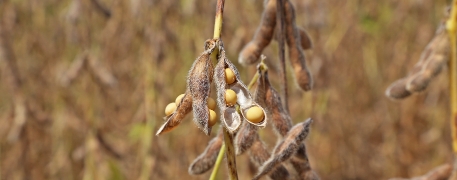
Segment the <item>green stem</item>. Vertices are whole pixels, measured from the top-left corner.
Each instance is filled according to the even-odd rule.
[[[221,148],[218,155],[214,168],[209,179],[210,180],[215,180],[217,175],[217,173],[223,158],[223,156],[225,153],[225,144],[222,144]]]

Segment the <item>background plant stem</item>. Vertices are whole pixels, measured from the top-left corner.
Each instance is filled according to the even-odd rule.
[[[285,65],[285,49],[284,45],[285,33],[285,23],[284,4],[284,0],[277,0],[277,11],[276,15],[278,27],[277,38],[279,52],[278,54],[281,67],[282,90],[284,98],[283,99],[283,104],[286,111],[290,113],[289,111],[288,102],[288,98],[287,77],[287,73]]]
[[[456,40],[457,18],[457,1],[453,0],[453,2],[450,16],[446,23],[446,28],[448,32],[450,40],[451,47],[451,52],[449,64],[449,83],[450,97],[451,117],[450,121],[452,137],[452,144],[454,155],[454,169],[452,175],[450,179],[452,180],[457,179],[457,171],[456,167],[457,163],[457,53]]]
[[[218,157],[212,173],[210,177],[210,180],[214,180],[216,178],[218,169],[222,160],[222,156],[225,152],[227,159],[227,163],[229,171],[229,176],[231,180],[237,180],[238,178],[236,166],[236,157],[234,151],[232,134],[231,134],[223,128],[224,138],[224,143],[218,155]],[[217,0],[216,13],[215,17],[214,32],[214,36],[213,34],[214,39],[220,39],[221,35],[222,26],[223,18],[223,12],[225,1],[226,0]],[[218,50],[217,48],[212,55],[213,59],[216,59]]]

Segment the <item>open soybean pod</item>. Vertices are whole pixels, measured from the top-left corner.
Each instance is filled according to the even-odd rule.
[[[210,93],[210,87],[213,76],[213,71],[214,69],[211,60],[210,55],[216,47],[216,40],[207,40],[205,43],[205,50],[195,61],[192,67],[189,72],[187,81],[187,85],[189,90],[192,97],[192,106],[195,124],[208,136],[211,132],[211,126],[209,125],[210,113],[207,103]]]
[[[227,87],[227,85],[225,75],[225,69],[226,65],[224,60],[219,59],[219,61],[216,66],[214,72],[214,81],[216,85],[217,93],[217,103],[220,110],[221,116],[220,120],[223,125],[229,132],[233,134],[237,131],[241,124],[241,118],[235,106],[227,106],[226,103],[225,95]]]
[[[274,34],[274,30],[276,25],[276,6],[277,0],[269,0],[265,2],[265,9],[262,15],[261,22],[253,38],[243,49],[240,53],[239,58],[239,63],[246,65],[249,64],[253,64],[257,62],[260,58],[260,56],[265,47],[268,46],[272,39]]]
[[[285,4],[284,5],[285,9],[286,29],[286,41],[288,48],[289,53],[289,57],[292,67],[293,65],[295,75],[295,79],[298,85],[302,90],[307,91],[312,89],[313,82],[311,74],[307,68],[305,59],[305,55],[301,43],[300,33],[295,23],[295,11],[292,4],[289,0],[284,0]]]
[[[189,91],[187,91],[181,101],[178,105],[175,111],[171,114],[163,118],[167,121],[159,128],[159,129],[155,135],[159,135],[172,130],[180,124],[184,118],[192,109],[192,99],[190,95]]]
[[[214,80],[216,84],[217,92],[217,99],[218,105],[221,111],[221,118],[222,122],[229,131],[229,132],[233,133],[237,131],[241,124],[242,119],[239,115],[237,110],[235,106],[227,105],[226,102],[225,92],[229,89],[234,91],[236,94],[236,102],[239,106],[241,114],[245,119],[247,114],[250,108],[260,109],[263,117],[260,121],[256,122],[247,121],[256,126],[261,127],[265,127],[266,123],[266,117],[265,110],[259,105],[254,101],[246,86],[242,82],[238,71],[234,65],[227,59],[222,43],[221,43],[219,56],[218,60],[218,64],[216,65],[215,72]],[[226,68],[231,70],[235,76],[235,80],[229,84],[227,83],[226,78]]]

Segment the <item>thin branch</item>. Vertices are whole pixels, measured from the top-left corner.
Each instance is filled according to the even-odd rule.
[[[285,36],[285,23],[284,4],[284,0],[277,0],[277,13],[276,13],[278,25],[277,40],[279,48],[279,59],[281,67],[281,71],[282,87],[283,97],[284,95],[283,102],[284,108],[285,108],[287,112],[289,112],[288,101],[288,97],[287,78],[287,74],[285,64],[285,45],[284,47],[285,41],[284,42]]]

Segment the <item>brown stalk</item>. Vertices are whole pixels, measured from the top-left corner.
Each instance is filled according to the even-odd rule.
[[[286,68],[285,65],[285,47],[284,43],[285,35],[285,22],[284,5],[284,1],[286,0],[277,0],[277,11],[276,15],[277,19],[277,22],[279,22],[279,28],[278,26],[279,31],[277,33],[277,40],[279,48],[279,52],[278,54],[281,67],[282,91],[283,93],[284,100],[283,104],[286,111],[289,112],[288,103],[287,74]]]

